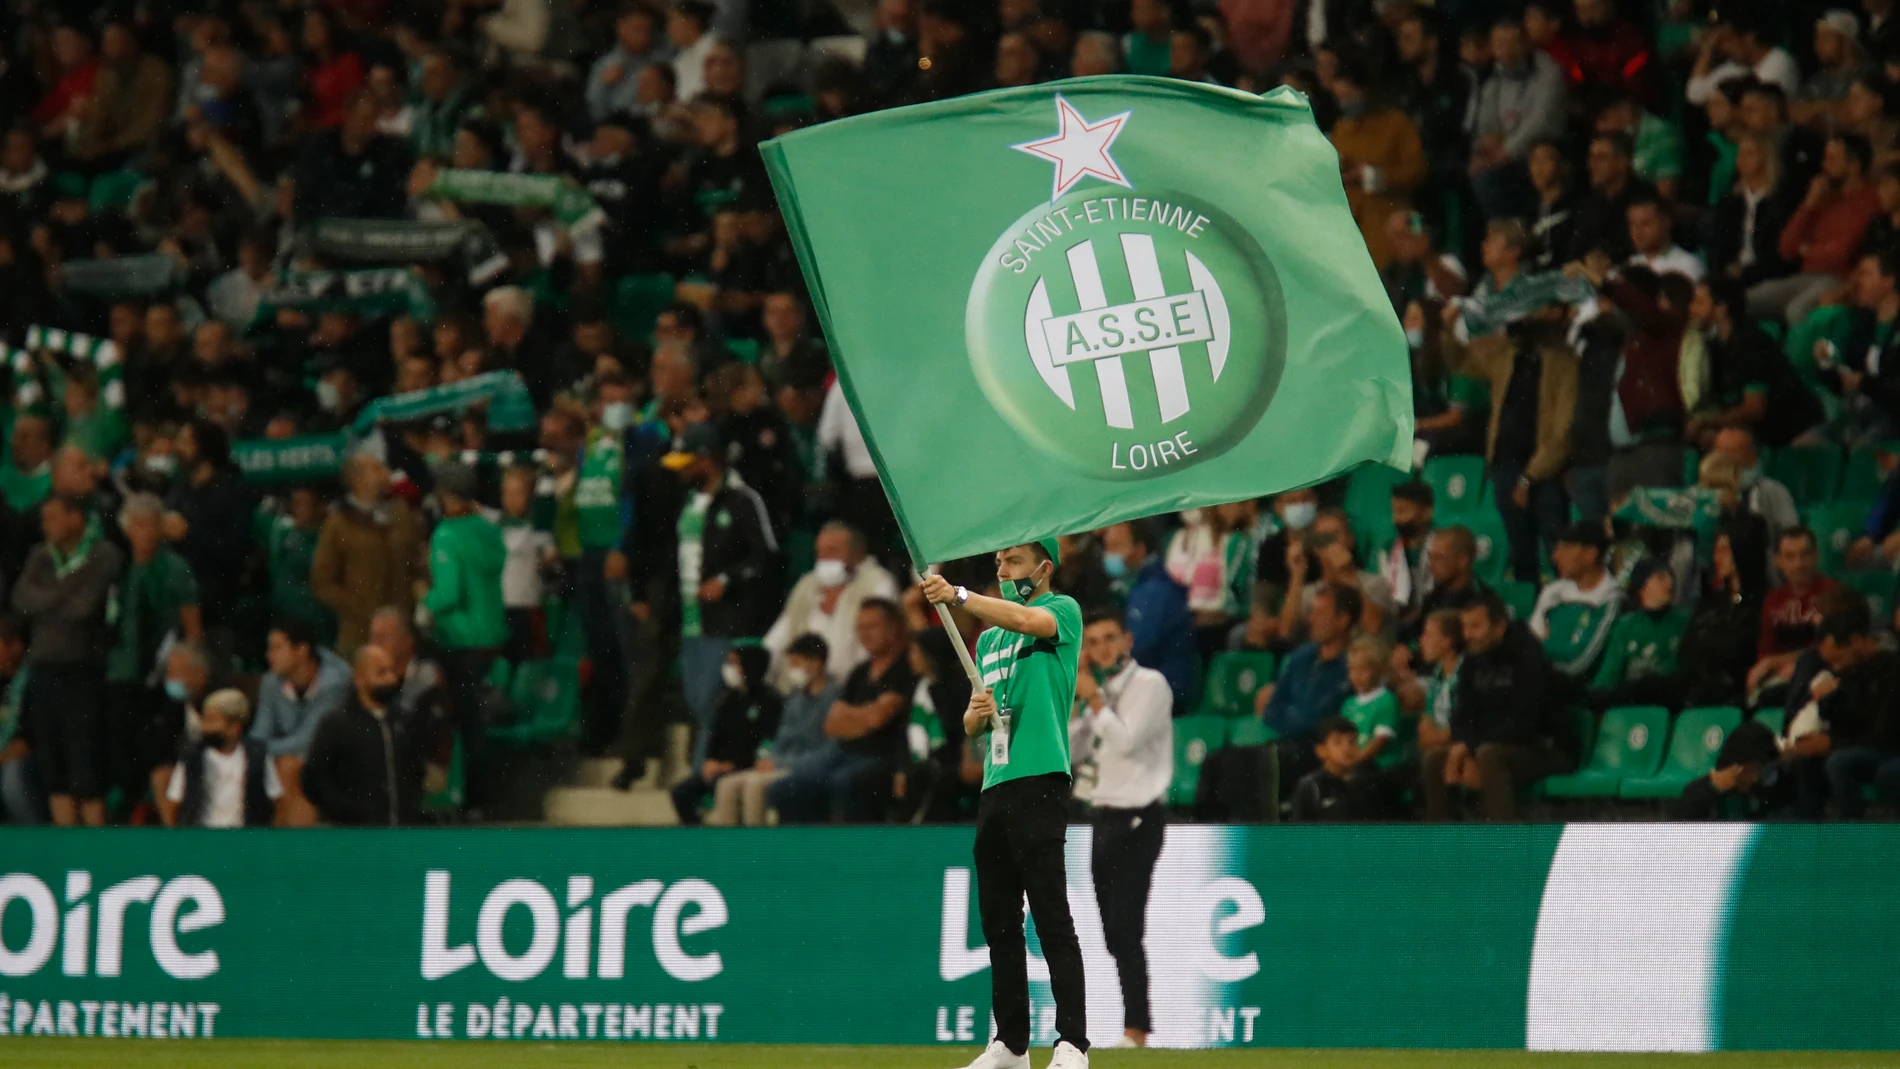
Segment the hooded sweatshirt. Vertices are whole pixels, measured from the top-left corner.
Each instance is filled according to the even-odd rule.
[[[502,573],[508,552],[498,528],[481,515],[472,514],[444,520],[437,526],[431,540],[430,563],[432,586],[422,602],[435,619],[435,639],[440,646],[452,649],[480,649],[501,646],[508,638],[502,591]]]

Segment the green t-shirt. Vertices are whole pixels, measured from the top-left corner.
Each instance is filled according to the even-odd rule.
[[[1446,378],[1445,391],[1448,402],[1459,405],[1468,413],[1488,414],[1490,407],[1490,390],[1488,382],[1477,377],[1454,373]]]
[[[1679,649],[1690,620],[1690,610],[1676,605],[1657,616],[1643,610],[1626,613],[1617,620],[1611,631],[1607,650],[1593,682],[1595,688],[1609,688],[1628,681],[1652,677],[1668,677],[1677,674]]]
[[[945,740],[945,735],[928,688],[928,681],[920,680],[914,694],[907,731],[907,741],[911,758],[920,761],[927,760]]]
[[[23,472],[9,461],[0,464],[0,495],[4,497],[10,508],[17,513],[25,513],[49,496],[51,487],[50,462],[44,462],[32,472]]]
[[[1074,699],[1082,626],[1081,610],[1074,598],[1049,592],[1029,602],[1029,606],[1047,610],[1056,618],[1057,634],[1053,639],[1041,639],[992,626],[978,637],[976,659],[985,686],[992,689],[1003,723],[986,737],[983,790],[1013,779],[1071,771],[1067,726]]]
[[[116,641],[107,658],[107,682],[139,682],[153,667],[153,657],[168,631],[180,630],[179,610],[199,603],[198,585],[183,557],[161,546],[150,562],[142,564],[129,560],[117,588],[119,629]]]
[[[712,495],[696,490],[682,511],[677,523],[678,555],[682,611],[681,632],[682,638],[697,638],[702,634],[699,603],[699,587],[702,581],[703,539],[707,513],[712,502]]]
[[[577,541],[583,549],[618,549],[622,541],[625,516],[622,507],[622,488],[624,468],[624,445],[620,435],[597,428],[591,432],[578,469],[573,496]]]
[[[1384,748],[1373,760],[1379,769],[1389,769],[1402,763],[1409,757],[1410,741],[1401,734],[1402,725],[1397,697],[1387,688],[1381,687],[1367,695],[1355,694],[1345,700],[1340,714],[1357,728],[1361,746],[1369,746],[1376,737],[1383,735],[1389,739]]]
[[[1549,609],[1547,618],[1549,633],[1541,645],[1555,669],[1567,676],[1580,679],[1585,678],[1596,668],[1617,615],[1616,603],[1599,605],[1582,602],[1561,602]]]
[[[316,598],[309,582],[321,528],[302,528],[289,515],[277,515],[271,522],[262,540],[267,548],[271,589],[271,606],[274,615],[302,619],[318,626],[320,634],[332,634],[335,624],[333,611]]]

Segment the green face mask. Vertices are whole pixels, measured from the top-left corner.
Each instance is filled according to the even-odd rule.
[[[1000,594],[1005,600],[1019,604],[1026,604],[1034,597],[1038,581],[1035,576],[1042,566],[1038,565],[1037,569],[1027,578],[999,581]]]

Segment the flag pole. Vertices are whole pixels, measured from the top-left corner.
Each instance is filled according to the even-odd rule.
[[[934,608],[941,624],[947,634],[973,688],[980,691],[983,687],[980,673],[958,629],[948,606],[943,604],[935,604]],[[920,583],[924,576],[937,574],[936,566],[932,565],[917,572]]]

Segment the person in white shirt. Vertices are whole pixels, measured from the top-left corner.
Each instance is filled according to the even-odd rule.
[[[1758,81],[1777,85],[1791,99],[1800,89],[1800,70],[1794,59],[1786,50],[1772,44],[1763,30],[1731,14],[1704,36],[1685,91],[1686,101],[1699,107],[1705,105],[1717,86],[1729,80],[1752,74]]]
[[[878,478],[876,466],[862,432],[838,382],[834,380],[826,394],[817,427],[818,446],[823,455],[839,461],[847,480],[841,490],[839,508],[841,516],[860,533],[870,553],[888,563],[900,562],[903,558],[895,518]]]
[[[247,737],[252,707],[242,691],[227,688],[210,694],[203,703],[200,738],[188,746],[173,769],[160,803],[161,816],[168,825],[216,828],[268,826],[273,823],[276,803],[285,792],[263,742]]]
[[[705,88],[705,59],[718,39],[710,30],[715,6],[702,0],[678,0],[667,14],[666,27],[669,42],[674,50],[675,98],[684,102],[694,101]]]
[[[815,566],[792,586],[784,608],[764,637],[763,645],[773,656],[769,678],[775,685],[782,683],[788,647],[801,635],[814,632],[825,640],[828,652],[826,671],[831,678],[842,679],[866,659],[866,654],[856,635],[857,612],[867,598],[897,599],[897,580],[873,558],[868,557],[863,537],[845,522],[834,521],[824,526],[815,538]]]
[[[1097,609],[1086,616],[1075,706],[1069,726],[1075,798],[1092,806],[1093,841],[1091,867],[1107,948],[1116,962],[1124,1009],[1124,1038],[1118,1046],[1144,1046],[1152,1029],[1144,939],[1145,917],[1154,869],[1164,842],[1165,814],[1163,803],[1173,774],[1173,694],[1164,675],[1133,662],[1131,637],[1117,611]]]
[[[1659,275],[1672,272],[1680,274],[1693,281],[1698,281],[1706,274],[1702,259],[1673,242],[1670,217],[1660,200],[1653,197],[1639,197],[1631,202],[1626,213],[1630,239],[1634,253],[1629,262],[1647,267]]]

